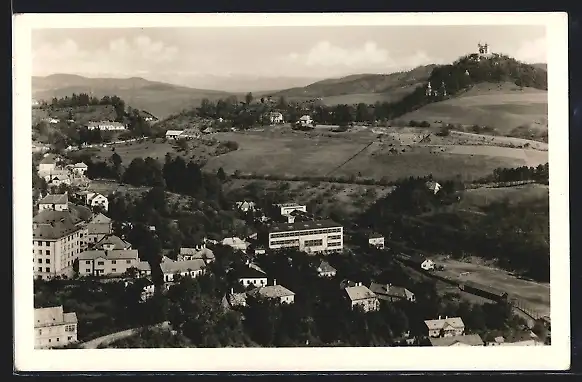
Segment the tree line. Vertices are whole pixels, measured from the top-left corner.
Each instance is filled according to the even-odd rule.
[[[44,107],[50,106],[52,108],[70,108],[92,106],[96,106],[98,105],[105,106],[109,105],[114,107],[116,114],[116,121],[122,122],[125,116],[125,101],[116,95],[110,96],[105,96],[99,99],[86,93],[82,93],[78,94],[74,93],[70,96],[66,96],[61,98],[54,97],[49,104],[41,105]]]

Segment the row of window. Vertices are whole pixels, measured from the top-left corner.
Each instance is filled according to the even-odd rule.
[[[342,235],[329,235],[328,238],[328,240],[338,240],[342,239]]]
[[[317,246],[322,246],[323,244],[323,240],[321,239],[318,239],[314,240],[307,240],[304,242],[304,246],[308,247]]]
[[[275,240],[270,242],[270,245],[297,245],[298,247],[299,243],[299,240],[297,239],[289,239],[287,240]]]
[[[328,245],[328,247],[335,247],[340,246],[343,244],[340,242],[330,242],[326,245]]]
[[[320,234],[337,233],[342,232],[342,228],[329,228],[327,229],[319,229],[303,231],[294,231],[279,233],[271,233],[269,237],[273,239],[276,238],[291,237],[304,236]]]
[[[87,260],[86,259],[85,264],[90,264],[94,261],[92,260]],[[99,261],[98,260],[97,265],[104,265],[104,261]],[[111,264],[117,264],[117,261],[115,260],[110,260],[111,262]],[[126,260],[126,264],[131,264],[132,262],[132,260]]]

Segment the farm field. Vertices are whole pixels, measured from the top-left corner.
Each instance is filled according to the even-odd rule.
[[[395,102],[414,91],[415,87],[410,86],[392,90],[386,93],[359,93],[322,97],[322,102],[327,106],[334,106],[340,104],[349,104],[347,105],[363,103],[374,105],[377,102]]]
[[[458,97],[427,105],[417,110],[400,117],[398,119],[407,120],[427,121],[432,123],[438,120],[445,123],[471,125],[489,126],[495,128],[499,133],[506,135],[514,129],[520,126],[526,125],[540,133],[547,132],[547,106],[547,92],[533,89],[520,90],[514,85],[502,85],[498,86],[487,84],[481,84]]]
[[[511,203],[515,203],[524,201],[540,199],[549,197],[549,188],[547,185],[535,184],[530,184],[528,185],[511,187],[491,188],[480,188],[465,190],[459,204],[460,208],[470,208],[486,206],[496,201],[507,200]]]
[[[210,159],[206,165],[207,170],[215,171],[221,167],[229,174],[237,170],[243,173],[262,175],[311,176],[359,176],[367,178],[396,180],[405,176],[423,176],[431,173],[437,178],[453,178],[459,176],[466,180],[473,180],[488,174],[498,167],[516,167],[526,165],[535,165],[547,162],[547,152],[495,146],[418,144],[418,137],[423,133],[402,131],[394,132],[380,138],[370,130],[361,128],[358,132],[337,133],[325,132],[319,129],[307,132],[290,131],[284,128],[276,128],[261,132],[235,133],[218,133],[213,136],[219,140],[231,140],[239,143],[239,150]],[[343,166],[339,167],[363,149],[366,149]],[[455,144],[455,138],[450,138],[448,142]]]
[[[546,283],[535,282],[521,279],[503,270],[476,263],[463,262],[450,259],[438,258],[437,263],[444,265],[447,273],[461,280],[468,280],[497,288],[509,292],[511,296],[516,297],[524,301],[533,309],[543,315],[550,315],[550,285]]]
[[[144,158],[149,157],[163,161],[166,154],[176,152],[174,145],[170,142],[164,142],[160,139],[154,141],[148,140],[141,142],[136,142],[116,144],[110,144],[105,147],[97,147],[85,149],[78,151],[79,154],[90,153],[94,159],[101,160],[108,160],[115,151],[122,159],[124,165],[129,165],[133,159],[140,157]]]

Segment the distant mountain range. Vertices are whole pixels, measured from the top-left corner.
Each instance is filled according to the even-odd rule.
[[[396,101],[413,92],[415,88],[427,82],[436,65],[425,65],[408,71],[389,74],[358,74],[332,79],[315,80],[308,78],[280,77],[226,76],[201,76],[184,80],[184,84],[196,83],[196,87],[172,84],[176,79],[170,79],[166,82],[148,80],[140,77],[124,78],[92,78],[68,74],[55,74],[44,77],[32,76],[32,94],[35,99],[49,101],[54,97],[63,97],[81,93],[88,93],[98,97],[109,95],[116,95],[124,99],[129,106],[149,111],[159,118],[163,118],[189,108],[198,106],[203,98],[214,100],[234,95],[242,99],[248,91],[252,91],[255,97],[263,96],[284,97],[290,100],[299,100],[319,98],[326,104],[330,105],[342,103],[353,104],[361,102],[372,104],[376,102]],[[533,64],[536,69],[546,70],[547,64]],[[209,90],[219,88],[229,90]]]

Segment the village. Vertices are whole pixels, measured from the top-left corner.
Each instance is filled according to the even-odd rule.
[[[233,201],[236,213],[251,224],[251,234],[245,237],[224,237],[219,240],[203,239],[195,247],[181,247],[177,253],[165,251],[159,262],[145,261],[126,239],[115,234],[114,224],[129,225],[133,222],[115,222],[109,217],[111,196],[91,191],[91,181],[86,177],[87,165],[83,163],[68,163],[65,159],[48,153],[39,163],[38,176],[45,180],[51,192],[37,198],[33,226],[34,278],[48,282],[55,280],[83,283],[87,280],[98,280],[102,282],[122,281],[127,288],[139,286],[141,298],[144,302],[158,294],[163,295],[184,278],[195,279],[210,272],[217,248],[225,248],[241,258],[244,265],[232,270],[233,282],[225,292],[220,303],[225,310],[236,310],[245,306],[248,298],[265,299],[281,304],[294,304],[297,299],[303,298],[256,264],[255,259],[262,256],[281,256],[281,251],[294,250],[311,259],[311,267],[318,277],[337,283],[337,295],[347,308],[376,313],[382,306],[397,303],[418,304],[415,293],[401,285],[373,282],[364,285],[360,280],[346,278],[325,259],[327,255],[346,253],[354,255],[361,251],[372,251],[378,256],[391,256],[384,236],[374,232],[360,231],[347,236],[343,225],[328,219],[315,216],[303,205],[292,202],[280,203],[262,210],[254,200]],[[401,335],[403,340],[410,345],[426,342],[428,346],[468,346],[543,345],[543,341],[530,331],[535,322],[531,317],[522,334],[514,338],[495,337],[493,341],[486,342],[477,334],[465,331],[463,317],[426,317],[423,324],[426,332],[421,338],[418,333],[411,337],[409,329]],[[35,310],[35,344],[39,349],[75,345],[80,324],[75,312],[65,312],[62,306],[39,308]],[[398,261],[418,272],[439,276],[445,268],[427,257],[395,254]],[[507,294],[489,286],[469,282],[457,283],[460,290],[482,296],[496,302],[507,301]],[[437,182],[429,182],[426,187],[433,193],[438,193],[440,186]],[[150,233],[155,236],[157,227],[149,226]],[[71,186],[83,190],[70,193]]]

